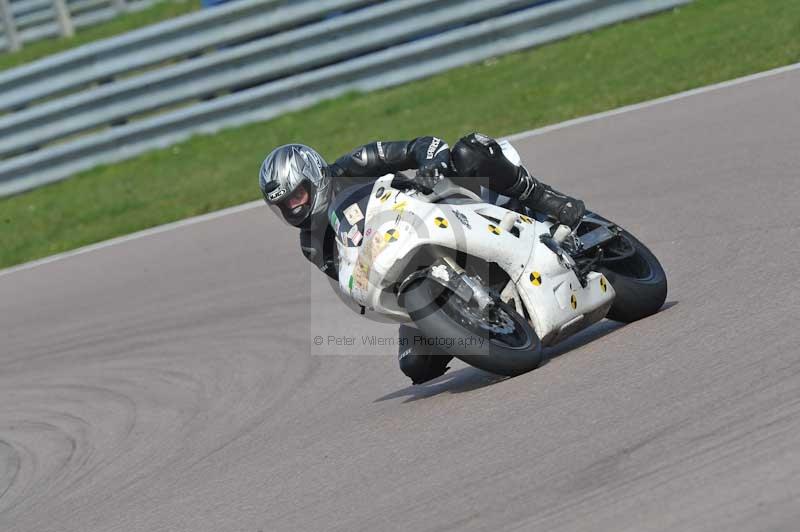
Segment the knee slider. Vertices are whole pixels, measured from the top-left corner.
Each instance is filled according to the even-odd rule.
[[[451,150],[451,156],[453,167],[459,176],[466,177],[490,177],[499,182],[495,184],[502,188],[508,187],[516,180],[517,168],[513,163],[506,158],[499,143],[495,140],[479,133],[472,133],[459,140]]]
[[[399,365],[402,372],[411,380],[413,384],[420,384],[437,377],[445,372],[432,367],[430,355],[417,354],[412,347],[401,348],[399,356]]]
[[[451,158],[454,168],[459,176],[464,177],[477,177],[482,175],[481,171],[490,155],[488,147],[488,138],[475,132],[462,138],[455,144],[451,150]]]

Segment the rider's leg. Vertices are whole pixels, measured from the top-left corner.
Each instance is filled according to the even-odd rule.
[[[421,384],[444,374],[450,368],[446,365],[453,357],[435,347],[424,346],[420,344],[421,330],[401,324],[399,331],[399,340],[398,358],[401,371],[412,380],[412,384]]]
[[[521,164],[517,165],[506,156],[501,145],[494,139],[478,133],[473,133],[459,140],[454,146],[451,152],[454,169],[459,177],[489,177],[491,188],[501,194],[521,200],[523,204],[536,211],[550,216],[559,222],[574,227],[581,219],[586,209],[583,201],[561,194],[532,176]]]

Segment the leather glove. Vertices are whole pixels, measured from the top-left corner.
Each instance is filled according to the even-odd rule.
[[[447,163],[443,161],[438,161],[432,160],[430,161],[426,161],[417,171],[415,180],[420,186],[432,191],[435,186],[441,179],[447,175],[449,169]]]

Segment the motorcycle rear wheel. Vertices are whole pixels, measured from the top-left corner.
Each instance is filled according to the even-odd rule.
[[[629,246],[628,252],[633,251],[632,255],[621,260],[603,262],[598,268],[612,285],[616,293],[615,299],[607,315],[609,319],[625,323],[636,321],[657,313],[665,303],[667,292],[667,278],[662,266],[653,253],[629,232],[623,229],[618,239],[621,246]]]

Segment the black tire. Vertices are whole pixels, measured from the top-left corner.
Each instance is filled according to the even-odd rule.
[[[540,342],[535,332],[525,318],[521,316],[509,305],[499,302],[507,323],[512,324],[512,333],[498,335],[477,327],[465,327],[466,319],[456,320],[460,316],[466,316],[463,302],[450,292],[437,283],[428,279],[422,279],[412,283],[403,293],[401,302],[424,336],[431,339],[453,339],[453,345],[438,345],[439,348],[475,367],[498,375],[513,376],[533,370],[541,364],[542,354]],[[479,346],[477,338],[482,338],[483,342]]]
[[[623,230],[620,237],[634,248],[635,252],[633,256],[618,262],[605,263],[596,269],[604,274],[616,292],[616,297],[607,315],[609,319],[621,322],[628,323],[639,320],[654,314],[660,310],[666,300],[667,292],[667,280],[665,272],[655,255],[643,244],[630,233]]]

